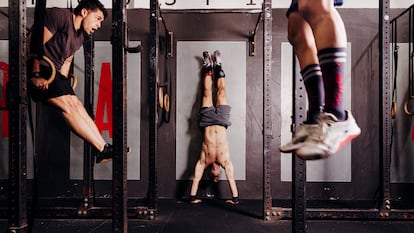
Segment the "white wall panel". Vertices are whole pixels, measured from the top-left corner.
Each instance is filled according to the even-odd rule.
[[[228,127],[227,131],[230,150],[230,156],[234,166],[234,175],[237,180],[245,180],[246,176],[246,91],[246,42],[212,41],[179,41],[177,44],[177,107],[176,138],[176,180],[183,180],[192,178],[194,170],[194,166],[200,155],[202,131],[198,126],[199,112],[201,100],[200,99],[200,72],[202,61],[202,51],[209,51],[211,55],[216,49],[221,51],[223,63],[223,69],[226,74],[227,93],[228,103],[232,107],[230,115],[231,126]],[[224,171],[221,179],[225,179]]]
[[[340,151],[328,159],[313,161],[307,161],[307,181],[322,182],[351,182],[351,161],[352,157],[351,148],[351,142]],[[292,137],[292,133],[290,131],[290,127],[292,123],[292,97],[293,93],[292,66],[292,46],[286,42],[281,44],[281,53],[282,61],[280,78],[281,76],[281,110],[282,121],[281,130],[281,144],[283,145],[290,141]],[[343,97],[344,105],[347,110],[351,110],[351,58],[350,53],[352,45],[348,44],[347,53],[348,51],[344,80],[344,95]],[[281,153],[281,181],[291,181],[292,177],[292,157],[291,153]]]
[[[140,81],[141,79],[141,53],[128,53],[127,58],[127,74],[128,78],[127,83],[127,131],[128,135],[127,139],[127,143],[131,150],[127,158],[128,167],[127,168],[127,178],[130,180],[140,180],[140,137],[141,87]],[[100,85],[100,80],[104,77],[102,73],[107,71],[107,64],[112,62],[112,47],[110,42],[97,41],[95,44],[95,62],[94,111],[97,116],[98,95],[112,102],[112,96],[109,89],[113,86],[104,86]],[[71,142],[70,179],[82,179],[83,173],[83,163],[84,159],[83,152],[83,141],[77,136],[72,133]],[[75,69],[74,73],[77,75],[79,80],[76,92],[78,96],[83,102],[84,88],[84,56],[82,47],[75,55]],[[112,162],[95,165],[95,179],[112,179]],[[107,142],[113,142],[108,130],[103,130],[102,135]],[[105,102],[104,115],[104,122],[108,122],[108,115],[112,115]],[[134,46],[139,42],[130,42],[130,46]]]

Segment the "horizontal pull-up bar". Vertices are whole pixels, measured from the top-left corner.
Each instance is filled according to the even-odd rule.
[[[412,5],[402,12],[397,16],[393,19],[391,20],[391,24],[392,23],[401,17],[409,11],[413,9],[414,8],[414,4]]]
[[[202,13],[200,14],[209,13],[244,13],[253,14],[262,13],[262,9],[184,9],[176,10],[166,9],[162,9],[162,12],[167,14],[170,13],[185,13],[183,14],[190,13]]]

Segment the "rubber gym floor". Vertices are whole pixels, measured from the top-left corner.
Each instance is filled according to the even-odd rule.
[[[223,200],[205,200],[201,203],[196,205],[191,204],[185,201],[177,200],[160,200],[158,203],[158,212],[155,220],[129,219],[128,226],[128,232],[145,233],[288,233],[292,232],[292,220],[265,221],[261,219],[261,208],[262,202],[255,200],[241,200],[239,205],[235,206],[225,204]],[[354,220],[307,220],[307,233],[392,233],[409,233],[414,232],[414,221],[388,221]],[[111,219],[35,219],[32,232],[37,233],[112,233],[112,228]],[[0,232],[7,232],[8,226],[7,219],[0,219]]]

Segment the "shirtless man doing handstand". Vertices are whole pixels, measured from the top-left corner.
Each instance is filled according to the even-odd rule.
[[[226,92],[225,75],[222,69],[221,62],[220,53],[217,49],[211,57],[208,52],[203,52],[203,66],[202,70],[203,82],[203,94],[200,112],[200,120],[199,125],[203,130],[203,141],[199,160],[196,164],[190,195],[190,202],[194,204],[201,202],[201,199],[197,198],[197,192],[200,181],[206,168],[211,167],[210,173],[214,182],[219,182],[221,171],[221,167],[225,169],[226,176],[229,183],[232,195],[232,199],[225,202],[233,205],[239,203],[238,192],[234,176],[233,164],[230,160],[230,155],[226,129],[230,124],[229,120],[231,107],[227,105]],[[213,71],[214,73],[214,78],[217,84],[217,90],[216,105],[213,105]]]

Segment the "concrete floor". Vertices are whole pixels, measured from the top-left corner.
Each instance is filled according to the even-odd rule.
[[[260,207],[261,202],[243,201],[237,206],[232,206],[224,204],[222,200],[207,200],[202,203],[197,205],[193,205],[187,202],[169,200],[171,201],[159,201],[158,214],[156,220],[147,220],[129,219],[128,232],[145,233],[272,233],[288,233],[292,232],[291,220],[267,221],[262,220],[260,216]],[[308,227],[306,232],[311,233],[408,233],[414,232],[414,221],[377,221],[333,220],[307,220]],[[36,219],[33,228],[33,233],[108,233],[112,232],[112,228],[111,219]],[[0,233],[7,232],[8,225],[6,219],[0,219]]]

